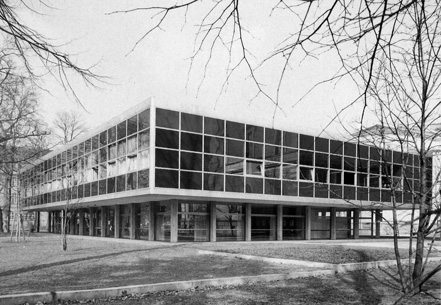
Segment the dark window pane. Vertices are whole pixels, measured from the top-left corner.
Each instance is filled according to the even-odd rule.
[[[159,167],[174,168],[178,168],[179,164],[179,156],[178,151],[174,151],[161,149],[156,149],[156,166]]]
[[[280,195],[281,193],[281,181],[279,180],[269,179],[265,179],[265,194],[276,195]]]
[[[184,150],[196,151],[201,152],[202,150],[202,135],[182,132],[181,135],[181,149]]]
[[[335,184],[341,184],[342,178],[342,172],[340,171],[334,170],[330,170],[330,175],[329,180],[330,178],[330,183]]]
[[[343,183],[346,185],[354,185],[355,183],[355,173],[349,172],[344,172],[344,179]]]
[[[178,149],[179,147],[179,132],[177,131],[168,130],[160,129],[156,129],[156,146],[159,147],[171,148]]]
[[[104,179],[105,180],[100,180],[99,183],[99,193],[100,195],[105,194],[106,194],[106,180]]]
[[[222,120],[206,117],[204,119],[204,130],[205,134],[208,134],[222,136],[224,135],[224,121]]]
[[[95,196],[98,195],[98,182],[93,182],[91,185],[91,196]]]
[[[298,134],[289,132],[284,132],[284,140],[283,145],[286,146],[296,148],[298,147]]]
[[[344,144],[344,154],[347,156],[356,156],[356,145],[354,143],[350,143],[346,142]]]
[[[197,172],[191,172],[181,171],[180,174],[181,175],[180,186],[181,189],[198,189],[198,190],[202,189],[202,174]]]
[[[101,133],[100,134],[100,147],[102,147],[106,145],[107,143],[107,130]]]
[[[147,109],[139,114],[138,121],[138,130],[142,130],[149,127],[150,123],[150,109]]]
[[[297,180],[297,165],[292,165],[284,164],[283,167],[282,178],[285,179],[293,180]]]
[[[355,158],[345,157],[344,158],[344,169],[350,171],[355,171],[356,165],[356,160]]]
[[[149,187],[149,169],[147,169],[138,172],[138,188],[145,188]]]
[[[263,142],[263,127],[260,127],[251,125],[247,125],[246,128],[246,139],[252,141],[259,142]]]
[[[226,136],[232,138],[240,139],[244,139],[244,133],[245,129],[244,124],[235,122],[227,121],[226,124]]]
[[[246,142],[246,157],[249,158],[259,159],[263,159],[263,144],[256,143],[250,142]]]
[[[328,167],[329,156],[328,154],[320,153],[316,153],[315,156],[315,166],[318,167]]]
[[[358,145],[358,154],[359,158],[369,159],[367,158],[369,158],[369,147],[362,145]]]
[[[357,190],[357,200],[363,200],[367,201],[368,199],[368,195],[369,193],[368,188],[362,188],[358,187]]]
[[[328,171],[329,170],[325,169],[316,168],[315,171],[315,180],[316,182],[327,183],[328,181]]]
[[[330,153],[335,154],[343,155],[343,143],[339,141],[331,140],[330,141]]]
[[[370,163],[370,167],[369,172],[372,174],[379,174],[380,172],[380,164],[379,162],[371,161]]]
[[[255,178],[247,177],[246,182],[246,192],[249,193],[257,193],[262,194],[263,192],[263,179],[261,178]]]
[[[173,188],[178,188],[178,171],[168,170],[156,169],[155,185],[156,187]]]
[[[316,183],[315,186],[315,197],[318,198],[328,198],[329,194],[329,188],[328,184],[318,183]]]
[[[313,179],[313,169],[309,167],[299,167],[299,172],[301,181],[302,180],[307,180],[312,181]]]
[[[127,174],[127,190],[133,190],[137,188],[137,173],[135,172],[133,173],[131,173]],[[141,172],[143,172],[147,171],[147,186],[145,187],[148,187],[148,170],[145,170]],[[142,177],[142,179],[145,179],[145,177]],[[145,181],[142,182],[145,183]]]
[[[282,131],[273,129],[267,128],[265,128],[265,143],[270,144],[277,145],[281,145],[281,132]]]
[[[179,113],[175,111],[168,110],[157,108],[156,111],[157,114],[156,119],[156,126],[161,127],[176,129],[179,129]]]
[[[110,143],[116,141],[116,126],[113,127],[108,130],[108,143]]]
[[[370,147],[370,159],[373,160],[379,161],[381,158],[380,152],[377,148],[373,147]]]
[[[238,192],[243,193],[244,191],[244,178],[241,176],[233,176],[227,175],[225,176],[226,180],[226,183],[225,188],[227,192]]]
[[[88,183],[84,185],[84,197],[90,197],[91,193],[91,187],[90,183]]]
[[[91,139],[89,139],[85,141],[85,153],[87,153],[91,152],[92,148],[91,143],[92,143]],[[63,152],[64,161],[62,162],[66,161],[66,157],[64,157],[64,154],[67,152]]]
[[[300,134],[300,148],[310,150],[314,150],[314,137],[306,135]]]
[[[225,172],[229,174],[242,175],[243,175],[243,159],[235,158],[226,158]]]
[[[300,150],[299,153],[300,157],[299,155],[300,164],[304,165],[308,165],[312,166],[313,164],[313,159],[314,153],[310,151],[304,151]]]
[[[298,164],[298,152],[296,149],[284,148],[283,151],[283,162],[288,163],[294,164]]]
[[[252,205],[251,210],[251,214],[254,215],[275,215],[277,214],[277,210],[275,205],[270,206],[258,205]]]
[[[48,160],[50,164],[49,163],[49,167],[53,167],[56,166],[56,158],[55,158]],[[70,161],[72,158],[72,149],[68,149],[67,152],[67,161]]]
[[[227,139],[226,142],[226,154],[229,155],[233,156],[242,157],[244,156],[244,142],[242,141],[233,140]]]
[[[265,159],[271,161],[275,161],[280,162],[281,160],[281,147],[277,146],[265,145]]]
[[[314,184],[312,183],[303,182],[299,182],[299,196],[304,197],[313,197],[314,195]]]
[[[344,189],[344,199],[353,200],[355,199],[355,191],[356,191],[355,187],[345,186]]]
[[[181,129],[185,131],[188,131],[202,133],[202,117],[198,115],[189,114],[185,113],[181,113]]]
[[[208,155],[204,155],[204,171],[209,172],[214,172],[223,173],[224,171],[224,157],[222,156]]]
[[[127,120],[127,135],[131,135],[137,132],[137,116],[135,115]]]
[[[206,153],[223,154],[224,154],[224,139],[222,138],[207,136],[205,136],[204,139],[204,150]]]
[[[316,137],[315,143],[316,149],[315,147],[316,151],[326,152],[329,152],[329,140],[327,139]]]
[[[126,183],[125,175],[121,175],[117,177],[117,192],[125,191],[125,187]]]
[[[336,198],[341,199],[343,198],[342,193],[342,187],[337,185],[330,185],[330,198]]]
[[[190,153],[185,152],[181,152],[181,169],[187,170],[191,170],[202,171],[202,154]]]
[[[213,174],[209,174],[205,173],[204,176],[204,190],[217,191],[223,191],[224,189],[224,175]]]
[[[140,132],[138,138],[138,150],[143,150],[149,148],[150,142],[150,131],[148,128],[147,130]],[[174,136],[176,136],[175,134]]]
[[[358,172],[362,172],[367,173],[368,171],[368,160],[363,160],[357,159],[357,168]]]
[[[330,168],[337,169],[341,169],[342,167],[342,157],[337,155],[338,156],[332,155],[330,157]]]

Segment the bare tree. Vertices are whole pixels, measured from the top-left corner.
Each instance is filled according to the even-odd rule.
[[[91,68],[85,68],[80,66],[73,62],[70,55],[64,52],[60,51],[60,47],[50,43],[50,39],[44,36],[28,26],[24,20],[19,16],[19,12],[27,11],[34,14],[39,15],[32,0],[22,0],[18,1],[0,1],[0,31],[3,35],[3,39],[9,47],[5,49],[8,54],[15,57],[17,63],[20,62],[31,80],[37,83],[40,76],[44,74],[50,74],[60,82],[73,96],[76,101],[80,102],[71,83],[71,79],[73,75],[79,76],[84,80],[87,85],[94,85],[101,77],[92,72]],[[35,1],[37,5],[41,5],[47,8],[51,8],[49,4],[45,1]],[[44,70],[41,70],[42,66]]]
[[[82,116],[80,113],[73,111],[68,112],[68,111],[57,112],[56,118],[53,123],[54,127],[54,134],[57,139],[58,144],[65,144],[69,143],[87,131],[87,128]]]

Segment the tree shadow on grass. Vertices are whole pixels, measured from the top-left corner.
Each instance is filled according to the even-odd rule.
[[[61,266],[69,264],[82,262],[86,261],[91,260],[106,258],[120,255],[125,254],[139,252],[146,252],[154,250],[167,249],[182,247],[182,245],[175,245],[171,246],[158,247],[145,249],[138,249],[123,251],[104,254],[73,259],[50,263],[41,264],[17,269],[14,269],[3,272],[0,273],[0,277],[5,277],[39,270],[52,267]]]

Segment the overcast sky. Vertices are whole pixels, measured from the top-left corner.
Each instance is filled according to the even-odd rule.
[[[293,65],[283,84],[280,105],[283,111],[278,110],[273,120],[274,105],[263,97],[252,100],[256,92],[256,88],[249,78],[249,73],[244,66],[233,75],[225,92],[219,96],[226,74],[228,59],[224,47],[216,48],[204,79],[203,74],[207,52],[197,59],[190,70],[190,59],[194,50],[194,35],[198,19],[198,12],[190,11],[186,18],[174,16],[163,26],[162,31],[157,31],[140,42],[132,52],[134,45],[153,24],[149,14],[145,12],[125,14],[107,14],[116,10],[135,8],[149,1],[105,1],[69,0],[52,2],[54,9],[48,9],[36,4],[35,9],[43,14],[26,13],[21,15],[24,22],[40,31],[55,44],[62,45],[62,50],[73,55],[74,62],[84,67],[96,64],[94,71],[98,74],[108,77],[108,83],[99,84],[99,88],[86,88],[79,79],[72,79],[75,90],[86,110],[85,117],[91,127],[102,123],[153,95],[158,105],[163,104],[189,111],[197,108],[202,114],[230,119],[244,117],[257,117],[261,124],[315,135],[319,134],[335,115],[337,110],[350,102],[357,93],[352,84],[347,82],[325,85],[317,89],[303,100],[298,101],[314,83],[335,72],[339,65],[331,55],[304,61],[300,64]],[[252,60],[258,64],[292,29],[295,24],[286,14],[275,12],[271,17],[269,1],[250,1],[252,6],[243,8],[244,24],[252,35],[247,36],[247,41],[254,56]],[[49,121],[57,111],[64,109],[80,109],[58,83],[48,76],[43,79],[43,85],[51,94],[41,92],[40,97],[45,116]],[[259,69],[259,76],[267,83],[269,91],[280,72],[280,60]],[[341,120],[351,123],[358,117],[359,107],[346,111]],[[339,133],[335,126],[327,130],[334,135]]]

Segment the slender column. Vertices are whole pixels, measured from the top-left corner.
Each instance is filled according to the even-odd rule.
[[[150,241],[154,241],[155,239],[155,202],[149,202],[149,239]]]
[[[107,221],[107,208],[105,207],[101,207],[101,219],[100,223],[101,231],[101,237],[105,237],[106,235],[107,225],[106,227]]]
[[[215,202],[211,202],[210,205],[210,241],[212,242],[216,242],[216,204]]]
[[[75,235],[75,215],[74,211],[71,211],[70,214],[69,222],[71,223],[69,223],[70,229],[70,235]]]
[[[359,227],[360,219],[359,217],[360,213],[359,209],[354,209],[353,212],[353,238],[355,239],[359,239]]]
[[[245,212],[245,241],[251,241],[251,203],[246,203]]]
[[[40,232],[40,212],[36,212],[35,223],[35,224],[34,228],[35,232]]]
[[[132,203],[130,205],[130,239],[135,239],[136,235],[136,204]]]
[[[279,204],[278,206],[277,204],[277,222],[276,220],[277,226],[277,240],[279,241],[283,240],[283,205]]]
[[[84,210],[81,209],[79,212],[79,230],[78,234],[80,235],[84,235]]]
[[[115,205],[114,222],[115,233],[114,236],[116,238],[120,238],[120,205]]]
[[[52,212],[48,212],[48,233],[51,233],[52,231]]]
[[[381,236],[381,229],[382,211],[378,209],[376,210],[375,211],[375,236],[376,238],[380,238]]]
[[[90,224],[89,232],[89,236],[94,236],[95,226],[94,211],[96,210],[93,208],[89,208],[89,226]]]
[[[174,200],[171,203],[171,216],[170,220],[171,224],[170,223],[171,228],[170,237],[170,242],[175,243],[178,241],[178,201]]]
[[[311,238],[311,207],[307,206],[306,208],[305,206],[305,240],[310,240]]]
[[[336,239],[336,230],[337,232],[336,223],[336,208],[331,208],[330,214],[331,213],[330,221],[331,239],[334,240]]]

